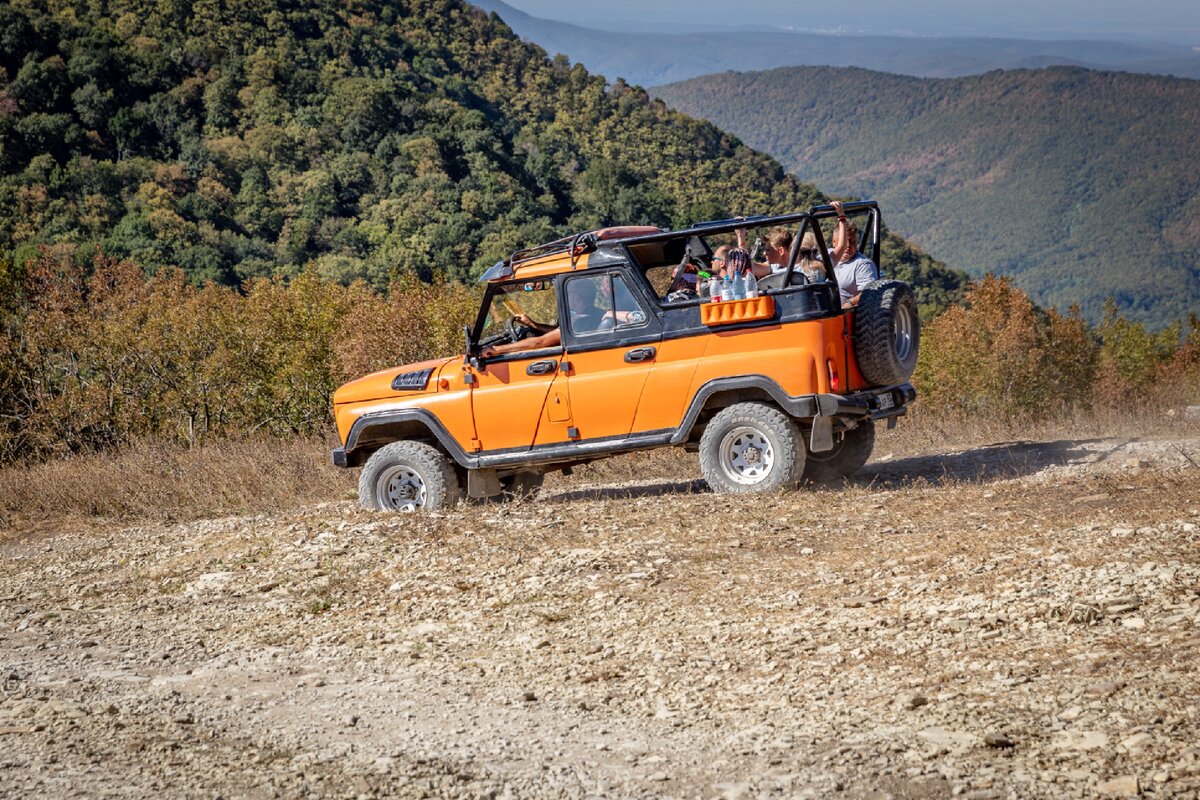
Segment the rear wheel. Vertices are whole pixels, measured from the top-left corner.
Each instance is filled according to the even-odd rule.
[[[809,452],[806,457],[804,469],[804,478],[810,482],[825,483],[839,481],[857,472],[866,462],[872,453],[875,439],[874,421],[864,420],[855,427],[844,432],[831,451],[823,453]]]
[[[433,510],[452,505],[461,498],[461,488],[453,466],[447,457],[435,448],[423,442],[400,441],[387,444],[374,453],[365,464],[359,479],[359,503],[366,509],[396,511]]]
[[[804,472],[805,450],[801,433],[795,422],[776,408],[760,403],[740,403],[721,410],[706,426],[700,442],[700,465],[705,478],[713,491],[731,493],[760,492],[798,487]]]

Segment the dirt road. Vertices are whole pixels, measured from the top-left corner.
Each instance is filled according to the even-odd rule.
[[[1200,439],[1149,442],[1101,440],[1009,444],[916,458],[880,457],[851,486],[764,497],[714,496],[697,483],[652,477],[613,488],[559,480],[537,502],[471,507],[440,515],[392,516],[364,513],[348,501],[276,516],[7,537],[0,550],[0,797],[185,797],[933,797],[1196,797],[1200,789]]]

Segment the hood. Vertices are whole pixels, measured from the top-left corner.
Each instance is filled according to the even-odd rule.
[[[443,366],[456,359],[456,357],[447,357],[391,368],[373,373],[344,384],[335,391],[333,399],[335,405],[417,394],[436,392],[438,377]]]

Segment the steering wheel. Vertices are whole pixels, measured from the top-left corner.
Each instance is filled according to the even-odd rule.
[[[509,318],[507,325],[509,333],[513,342],[519,341],[531,334],[533,330],[519,322],[515,316]]]

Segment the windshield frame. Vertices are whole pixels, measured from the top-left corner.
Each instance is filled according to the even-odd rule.
[[[481,302],[480,308],[471,332],[471,347],[478,347],[488,318],[491,312],[493,303],[498,295],[522,295],[522,291],[505,291],[505,289],[526,284],[548,284],[542,291],[547,291],[551,293],[554,301],[555,317],[554,323],[557,324],[560,315],[559,306],[559,275],[531,279],[500,281],[488,284],[487,290]],[[514,299],[521,308],[522,312],[528,314],[528,309]],[[549,324],[546,320],[533,320],[540,323]]]

